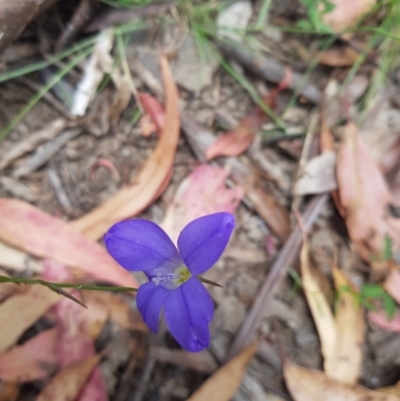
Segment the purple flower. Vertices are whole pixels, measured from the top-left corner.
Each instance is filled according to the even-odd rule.
[[[157,332],[159,319],[162,307],[167,325],[170,331],[183,348],[193,352],[200,351],[209,346],[210,340],[209,324],[214,314],[214,307],[211,297],[203,285],[196,277],[204,273],[215,264],[223,252],[229,240],[235,224],[233,215],[229,213],[216,213],[199,218],[188,224],[179,235],[177,242],[178,250],[169,237],[159,226],[152,222],[139,219],[127,220],[116,224],[109,229],[105,236],[105,243],[109,253],[124,268],[131,271],[143,271],[150,281],[139,287],[137,294],[137,306],[142,315],[145,322],[153,332]]]

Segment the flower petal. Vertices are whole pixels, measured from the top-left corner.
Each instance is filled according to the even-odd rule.
[[[209,323],[211,322],[214,312],[214,307],[213,302],[209,294],[203,285],[195,278],[191,278],[176,290],[171,292],[164,305],[164,313],[166,322],[169,329],[172,334],[183,348],[192,352],[198,352],[209,346],[210,340]]]
[[[166,233],[156,224],[150,221],[139,219],[133,219],[120,222],[112,226],[104,236],[104,240],[108,251],[115,260],[123,267],[128,270],[135,271],[146,271],[160,267],[164,267],[167,270],[174,271],[177,267],[183,263],[176,248]]]
[[[223,212],[204,216],[192,221],[183,229],[178,238],[178,247],[181,255],[186,265],[193,275],[199,275],[205,272],[215,264],[222,254],[228,242],[235,225],[234,216],[230,213]]]
[[[142,315],[144,321],[149,327],[152,331],[156,333],[158,328],[159,319],[162,306],[164,305],[165,299],[169,296],[171,292],[164,287],[155,285],[153,282],[149,282],[140,286],[137,293],[137,306],[139,310]]]

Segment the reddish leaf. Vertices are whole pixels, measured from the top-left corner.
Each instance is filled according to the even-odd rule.
[[[104,158],[100,158],[96,160],[96,161],[92,166],[90,170],[89,177],[89,181],[93,181],[96,170],[100,167],[102,167],[106,168],[111,171],[113,177],[116,182],[120,182],[120,176],[118,171],[114,164],[108,159]]]
[[[159,135],[160,136],[164,128],[165,120],[165,113],[163,105],[154,97],[147,93],[139,92],[139,98],[143,108],[146,114],[151,120],[154,124],[156,128]]]
[[[230,172],[225,168],[216,167],[208,165],[201,165],[194,170],[181,184],[176,193],[173,201],[168,209],[162,226],[175,242],[182,228],[191,221],[199,217],[209,214],[224,211],[234,213],[244,194],[244,190],[237,186],[233,188],[227,188],[225,182]]]
[[[166,58],[163,56],[160,61],[162,74],[164,79],[166,99],[166,115],[164,128],[161,137],[155,150],[141,171],[130,186],[123,188],[116,194],[101,206],[79,219],[72,222],[73,226],[91,238],[99,239],[110,226],[116,222],[136,215],[146,208],[153,200],[163,186],[173,164],[180,131],[178,96],[178,92],[175,84]]]
[[[81,268],[87,273],[98,279],[124,286],[137,287],[137,282],[131,274],[116,263],[103,247],[75,230],[71,225],[60,219],[51,216],[31,205],[15,199],[0,199],[0,238],[11,245],[24,250],[36,256],[52,258],[67,265]]]
[[[55,350],[58,337],[58,329],[50,329],[40,333],[20,346],[16,346],[9,351],[0,355],[0,379],[6,381],[27,382],[47,378],[57,364],[57,359]]]
[[[253,141],[255,133],[260,129],[267,118],[265,111],[260,107],[258,106],[245,117],[241,120],[236,128],[227,132],[218,138],[214,143],[210,145],[206,151],[206,160],[210,160],[219,156],[237,156],[241,154],[250,146]],[[289,84],[291,80],[291,72],[287,70],[282,82],[272,91],[263,97],[263,102],[272,109],[275,109],[276,98],[280,91],[284,90]]]
[[[333,67],[343,67],[352,66],[358,58],[358,53],[353,50],[347,46],[335,46],[324,52],[318,55],[319,61],[322,64],[327,65]]]

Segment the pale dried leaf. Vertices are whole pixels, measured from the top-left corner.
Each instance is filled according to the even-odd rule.
[[[358,385],[350,385],[336,380],[329,377],[321,371],[304,368],[296,365],[287,360],[284,366],[284,375],[285,381],[290,393],[295,401],[367,401],[400,401],[399,397],[392,395],[388,395],[367,389]]]
[[[102,356],[95,354],[85,359],[73,362],[57,374],[45,387],[36,399],[36,401],[68,401],[75,400],[84,385],[87,381],[92,371],[98,364]]]
[[[336,325],[332,311],[314,273],[312,271],[308,245],[307,241],[304,240],[300,255],[302,279],[303,286],[307,300],[309,306],[319,335],[321,346],[321,351],[324,358],[324,369],[331,365],[332,361],[336,352],[336,342],[337,332]]]
[[[31,326],[53,305],[61,299],[59,295],[46,287],[40,285],[28,286],[27,291],[21,294],[17,294],[8,299],[0,305],[0,352],[4,351],[17,342],[20,336]]]
[[[331,151],[325,151],[320,155],[315,157],[308,161],[301,176],[296,183],[293,190],[293,195],[301,195],[316,194],[331,191],[337,189],[336,172],[336,153]]]
[[[365,322],[363,309],[359,304],[354,295],[343,289],[346,288],[356,292],[354,287],[342,271],[334,266],[332,271],[336,289],[339,295],[336,310],[336,322],[337,334],[335,352],[330,364],[325,366],[325,373],[330,377],[349,384],[356,384],[359,376],[362,364],[363,349],[365,330]]]
[[[187,401],[227,401],[231,399],[239,387],[243,379],[248,364],[257,350],[260,341],[256,340],[246,347],[242,351],[223,366],[200,387]]]

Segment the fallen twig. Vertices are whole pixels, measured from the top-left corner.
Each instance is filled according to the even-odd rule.
[[[270,57],[262,56],[256,54],[236,44],[232,45],[225,42],[218,42],[218,46],[224,54],[236,60],[242,64],[252,72],[269,81],[278,84],[283,80],[286,74],[286,67]],[[316,86],[306,82],[306,78],[297,73],[293,72],[288,87],[311,102],[317,104],[321,101],[321,92]]]
[[[255,338],[258,327],[262,318],[261,312],[272,298],[277,290],[280,282],[285,276],[289,267],[298,255],[302,240],[300,228],[296,225],[282,248],[280,253],[271,268],[254,302],[233,342],[231,347],[226,356],[224,361],[228,361],[236,355]],[[309,230],[324,207],[328,199],[329,194],[322,194],[312,199],[308,205],[303,215],[305,230]]]
[[[44,146],[43,149],[39,150],[21,166],[14,171],[12,175],[16,178],[23,177],[28,175],[42,166],[47,162],[69,141],[77,136],[82,133],[82,128],[75,128],[77,129],[72,129],[65,132]]]

